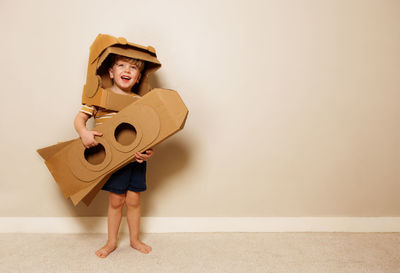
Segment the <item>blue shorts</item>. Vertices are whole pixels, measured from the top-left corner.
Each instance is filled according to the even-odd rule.
[[[104,190],[118,194],[124,194],[128,190],[136,192],[142,192],[146,190],[146,162],[141,163],[135,162],[130,163],[112,174],[112,175],[102,188]]]

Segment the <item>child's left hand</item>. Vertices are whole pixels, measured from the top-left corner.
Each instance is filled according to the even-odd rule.
[[[142,162],[146,161],[152,157],[154,153],[154,150],[153,149],[149,149],[147,150],[143,153],[142,153],[137,152],[135,155],[135,159],[138,163],[142,163]]]

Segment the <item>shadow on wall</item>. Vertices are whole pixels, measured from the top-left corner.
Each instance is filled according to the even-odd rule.
[[[176,175],[180,172],[185,169],[189,162],[190,158],[190,150],[187,143],[178,138],[171,137],[173,138],[159,145],[155,149],[155,154],[152,159],[148,162],[147,177],[147,186],[148,190],[141,196],[141,212],[142,216],[150,216],[152,210],[156,204],[154,198],[156,196],[156,192],[161,191],[165,188],[171,186],[176,187],[169,182],[170,178]],[[183,183],[181,180],[179,183]]]

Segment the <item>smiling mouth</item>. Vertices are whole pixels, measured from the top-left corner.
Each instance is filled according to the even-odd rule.
[[[130,80],[132,79],[128,76],[121,76],[121,79],[129,81]]]

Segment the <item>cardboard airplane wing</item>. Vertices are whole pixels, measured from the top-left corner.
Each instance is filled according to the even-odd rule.
[[[85,148],[79,138],[37,150],[66,198],[70,198],[76,206],[81,200],[88,206],[112,173],[134,160],[135,152],[142,152],[156,145],[183,128],[188,114],[188,110],[176,91],[156,88],[139,99],[125,107],[112,118],[100,125],[96,126],[94,130],[103,133],[103,137],[96,137],[97,146],[90,148]]]

